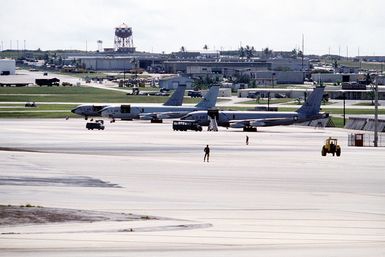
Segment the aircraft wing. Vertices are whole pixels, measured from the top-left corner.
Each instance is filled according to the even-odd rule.
[[[270,118],[258,119],[238,120],[233,120],[229,121],[230,125],[230,127],[234,128],[255,127],[273,126],[284,125],[290,125],[295,123],[298,122],[298,118],[299,117],[295,116],[294,117],[286,118]]]
[[[270,118],[257,119],[239,120],[231,120],[229,121],[230,127],[234,128],[255,127],[275,126],[284,125],[291,125],[291,124],[303,122],[317,119],[326,118],[329,116],[327,113],[318,113],[320,114],[309,116],[311,117],[302,118],[302,119],[297,116],[290,117]]]
[[[230,127],[233,128],[242,128],[250,126],[250,121],[252,120],[230,120],[229,123]]]
[[[293,124],[299,121],[297,116],[292,117],[294,118],[275,118],[259,119],[251,121],[251,126],[255,127],[270,126],[289,125]]]
[[[183,117],[185,115],[189,113],[189,111],[173,111],[171,112],[161,112],[147,113],[143,113],[140,115],[140,119],[142,120],[161,119],[171,119]]]

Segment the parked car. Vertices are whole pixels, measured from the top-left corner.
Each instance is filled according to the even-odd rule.
[[[188,91],[188,96],[192,97],[193,98],[203,97],[202,96],[202,95],[201,91],[195,91],[192,90]]]
[[[256,92],[248,92],[247,97],[248,98],[254,98],[252,99],[258,98],[260,94]]]
[[[274,98],[287,98],[286,94],[278,93],[277,92],[274,96],[276,97]]]
[[[25,107],[37,107],[37,104],[34,102],[27,102],[25,105]]]
[[[193,120],[175,120],[177,121],[173,121],[173,130],[176,131],[185,131],[189,130],[202,131],[202,127],[199,125],[197,121]]]
[[[96,129],[100,130],[104,130],[105,127],[104,126],[101,121],[100,123],[99,121],[97,122],[87,122],[86,127],[88,130],[92,130]]]
[[[160,88],[159,91],[163,93],[164,92],[168,92],[171,90],[167,88]]]

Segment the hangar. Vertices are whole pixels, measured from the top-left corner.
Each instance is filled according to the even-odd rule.
[[[16,67],[15,60],[11,59],[0,59],[0,75],[15,75],[15,71]]]

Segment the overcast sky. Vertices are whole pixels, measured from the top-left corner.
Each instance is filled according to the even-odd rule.
[[[360,55],[385,55],[385,1],[380,0],[245,0],[93,0],[0,0],[0,37],[4,49],[9,49],[12,39],[12,48],[16,49],[18,39],[19,49],[23,49],[25,39],[27,49],[78,49],[85,50],[87,41],[89,50],[97,50],[97,40],[103,40],[103,47],[113,47],[114,28],[124,22],[133,28],[135,48],[141,51],[166,52],[178,51],[182,45],[188,50],[201,50],[206,43],[211,50],[234,49],[247,45],[254,46],[257,50],[267,47],[276,50],[291,50],[296,47],[301,47],[301,36],[305,35],[305,53],[323,54],[332,53],[346,56],[348,46],[350,56],[356,56],[360,48]]]

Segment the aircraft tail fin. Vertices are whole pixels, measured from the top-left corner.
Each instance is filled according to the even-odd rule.
[[[185,90],[186,89],[186,85],[179,85],[174,92],[163,105],[166,106],[181,106],[183,102]]]
[[[301,114],[305,116],[310,116],[315,115],[319,113],[321,104],[323,98],[324,88],[326,87],[316,87],[307,99],[305,103],[296,111],[300,114]]]
[[[219,92],[219,86],[217,85],[212,85],[209,90],[205,96],[203,98],[195,107],[202,109],[207,109],[215,107],[217,100],[217,99]]]

